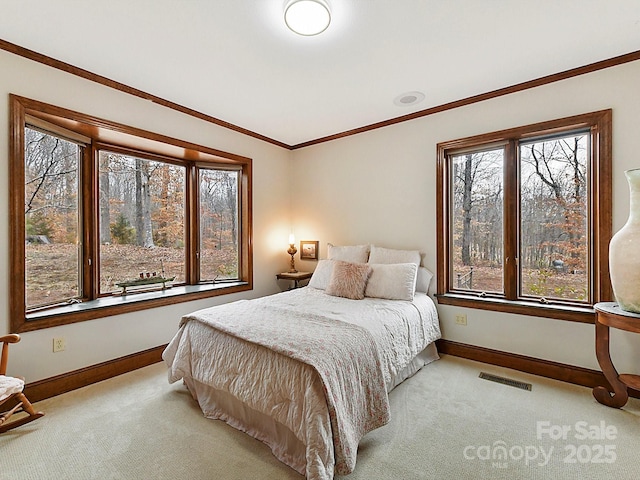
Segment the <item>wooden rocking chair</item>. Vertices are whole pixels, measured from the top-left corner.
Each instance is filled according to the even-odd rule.
[[[16,343],[20,341],[20,336],[16,334],[10,334],[5,336],[0,337],[0,343],[2,343],[2,348],[0,360],[0,408],[5,404],[9,404],[10,409],[0,413],[0,434],[12,429],[20,426],[42,417],[44,413],[35,411],[32,405],[23,393],[24,383],[23,379],[14,377],[6,376],[6,372],[8,357],[8,349],[10,343]],[[25,413],[27,415],[11,422],[6,422],[15,413]]]

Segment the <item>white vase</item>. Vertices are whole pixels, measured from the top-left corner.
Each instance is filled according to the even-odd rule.
[[[640,168],[625,171],[630,191],[630,210],[629,217],[625,225],[612,237],[609,247],[609,261],[610,275],[615,298],[621,309],[629,312],[640,313]]]

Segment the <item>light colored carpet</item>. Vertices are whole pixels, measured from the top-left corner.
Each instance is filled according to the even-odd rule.
[[[640,463],[640,400],[633,399],[620,411],[596,403],[588,389],[445,355],[441,360],[427,367],[391,392],[392,421],[388,425],[368,434],[360,443],[356,472],[340,480],[411,479],[598,479],[610,477],[621,480],[638,478],[637,467]],[[33,480],[64,479],[213,479],[230,480],[263,479],[303,479],[300,475],[276,460],[265,445],[221,422],[204,418],[195,402],[180,383],[168,385],[164,364],[158,364],[38,403],[36,407],[47,413],[42,419],[0,436],[0,479]],[[531,392],[477,378],[482,371],[533,384]],[[566,438],[553,438],[537,429],[547,426],[546,432],[561,431],[565,424]],[[500,446],[506,451],[506,459],[488,458],[501,451]],[[579,438],[585,429],[593,438]]]

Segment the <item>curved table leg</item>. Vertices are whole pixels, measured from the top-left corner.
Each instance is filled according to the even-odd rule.
[[[594,388],[592,394],[599,403],[615,408],[619,408],[625,405],[628,400],[627,386],[618,379],[618,373],[611,360],[610,354],[609,327],[600,323],[596,320],[595,324],[596,332],[596,355],[600,366],[606,378],[614,390],[612,395],[605,387],[599,386]]]

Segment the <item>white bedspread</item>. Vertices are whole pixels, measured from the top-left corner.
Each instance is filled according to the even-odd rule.
[[[162,356],[170,367],[170,381],[188,378],[242,400],[248,408],[269,416],[292,431],[306,449],[303,459],[289,458],[285,448],[272,443],[259,432],[240,425],[242,429],[269,444],[277,457],[311,479],[331,479],[334,473],[347,474],[354,468],[358,441],[364,433],[385,423],[388,413],[382,408],[387,401],[384,385],[389,391],[395,383],[396,376],[429,344],[441,336],[433,302],[425,294],[417,294],[414,302],[394,301],[368,298],[357,301],[327,295],[319,290],[303,288],[249,301],[242,301],[203,310],[187,316],[182,320],[180,329]],[[296,336],[292,335],[279,348],[272,345],[284,330],[299,328],[304,337],[312,330],[329,333],[336,320],[367,329],[373,338],[378,351],[366,355],[380,368],[379,379],[368,370],[347,379],[348,392],[354,387],[353,378],[359,383],[366,378],[382,385],[384,400],[379,398],[380,385],[365,388],[372,396],[365,405],[376,404],[367,414],[368,421],[355,420],[356,429],[344,435],[332,421],[330,413],[335,401],[326,402],[326,381],[319,380],[329,372],[318,373],[317,368],[324,369],[325,365],[313,366],[287,357],[292,356],[302,360],[300,352],[287,352]],[[237,338],[235,328],[251,316],[258,317],[258,326],[249,337],[253,343]],[[225,412],[204,412],[210,416],[235,424]],[[270,322],[280,326],[273,334],[264,328]],[[301,348],[320,348],[316,339]],[[358,364],[351,364],[346,371],[357,372]],[[214,318],[228,318],[222,327]],[[357,332],[362,329],[346,327],[348,332]],[[357,408],[362,408],[362,402],[357,401]],[[340,397],[345,397],[344,392],[338,392]]]
[[[318,315],[364,327],[372,333],[378,345],[383,366],[383,372],[388,389],[391,390],[395,376],[407,366],[415,356],[431,343],[441,337],[436,308],[433,302],[426,294],[416,293],[413,302],[372,298],[367,297],[362,300],[351,300],[326,294],[321,290],[310,288],[302,288],[264,298],[278,306],[297,312],[311,311]]]

